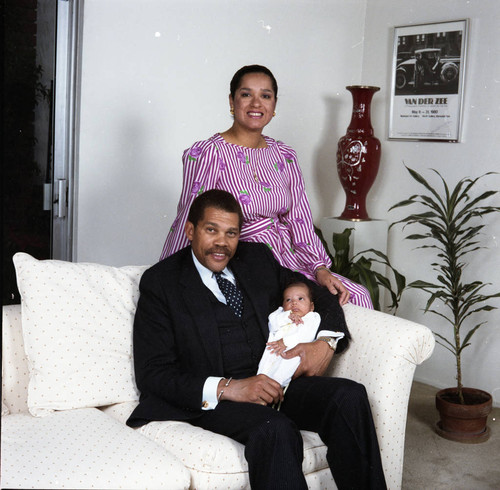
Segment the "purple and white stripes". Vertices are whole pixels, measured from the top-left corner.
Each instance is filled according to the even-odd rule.
[[[183,184],[176,217],[167,237],[160,259],[169,256],[189,243],[183,231],[191,203],[199,194],[211,188],[223,189],[233,194],[240,202],[244,217],[241,240],[267,244],[280,264],[293,270],[297,270],[313,280],[316,268],[323,265],[330,266],[331,262],[314,230],[310,207],[305,191],[304,182],[295,151],[290,147],[264,135],[268,147],[259,149],[248,148],[228,143],[218,133],[207,140],[194,143],[183,155]],[[351,302],[365,307],[373,308],[367,289],[336,274],[351,293]]]

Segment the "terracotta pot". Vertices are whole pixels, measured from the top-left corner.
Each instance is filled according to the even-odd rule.
[[[379,87],[361,86],[348,86],[345,88],[351,92],[353,99],[353,108],[351,121],[345,136],[341,137],[338,143],[337,156],[337,169],[340,180],[346,194],[346,204],[340,218],[351,220],[370,220],[366,208],[366,197],[375,180],[379,167],[381,152],[380,142],[373,134],[373,129],[371,125],[370,111],[371,101],[374,93],[379,90]]]
[[[484,442],[490,438],[490,430],[487,424],[487,418],[492,409],[492,398],[490,394],[484,391],[472,388],[463,388],[466,404],[463,405],[458,402],[457,388],[449,388],[438,391],[436,395],[436,407],[440,415],[440,420],[436,425],[436,432],[444,438],[459,442],[468,443],[479,443]]]

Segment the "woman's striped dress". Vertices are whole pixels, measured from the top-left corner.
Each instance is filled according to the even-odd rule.
[[[314,281],[315,271],[320,266],[330,267],[331,262],[320,240],[314,231],[311,210],[305,191],[304,182],[295,151],[283,143],[264,136],[268,148],[254,149],[227,143],[219,133],[206,140],[194,143],[183,155],[183,185],[176,218],[169,231],[160,259],[167,257],[189,244],[184,232],[184,227],[191,204],[197,195],[212,188],[226,190],[237,198],[242,208],[244,219],[240,240],[264,243],[272,250],[275,257],[283,266],[301,273]],[[363,287],[335,273],[351,294],[350,302],[369,308],[373,307],[368,291]]]

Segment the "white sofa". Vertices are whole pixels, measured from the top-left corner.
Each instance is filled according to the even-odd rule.
[[[17,254],[15,262],[23,305],[3,306],[1,488],[37,488],[184,489],[249,488],[247,470],[242,445],[222,436],[194,427],[184,422],[153,422],[139,429],[127,428],[125,421],[137,403],[138,394],[133,377],[133,361],[131,353],[131,332],[139,278],[146,267],[115,268],[93,264],[76,264],[54,261],[38,261],[25,254]],[[430,356],[434,347],[434,337],[428,328],[397,317],[347,304],[345,312],[353,340],[347,352],[334,358],[328,374],[350,378],[365,384],[369,395],[379,440],[386,479],[390,489],[401,488],[404,442],[408,400],[415,367]],[[305,450],[303,469],[310,488],[336,488],[326,461],[326,449],[316,434],[303,431]]]

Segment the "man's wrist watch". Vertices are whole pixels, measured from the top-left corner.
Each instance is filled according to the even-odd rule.
[[[318,337],[317,340],[319,340],[323,341],[327,343],[331,350],[335,351],[336,347],[336,340],[334,337],[322,336],[323,337]]]

